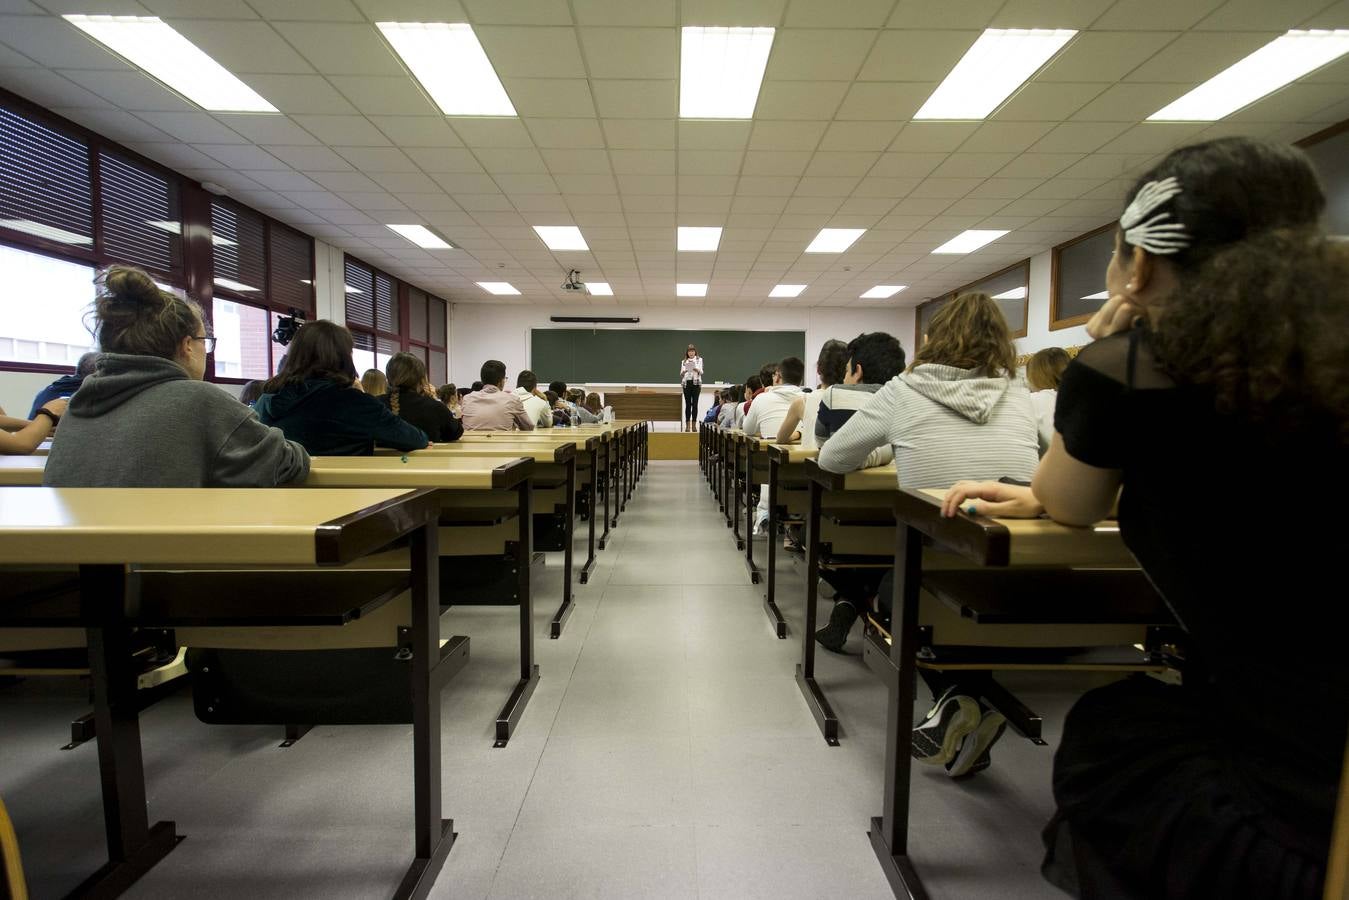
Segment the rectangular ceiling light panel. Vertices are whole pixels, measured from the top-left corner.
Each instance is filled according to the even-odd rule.
[[[677,251],[682,252],[713,252],[718,249],[722,231],[722,227],[698,227],[678,226],[677,231]]]
[[[423,225],[417,224],[385,224],[388,228],[416,245],[425,249],[455,249],[452,245]]]
[[[574,226],[532,226],[540,238],[550,250],[559,251],[589,251],[588,246],[578,227]]]
[[[605,282],[586,282],[586,286],[589,292],[593,296],[613,296],[614,293],[609,283]]]
[[[986,29],[916,113],[914,119],[961,120],[983,120],[1063,47],[1078,32],[1068,29]]]
[[[1213,121],[1221,119],[1349,52],[1349,29],[1334,30],[1290,31],[1247,56],[1148,117],[1148,121]]]
[[[676,283],[676,295],[683,297],[705,297],[708,285],[705,283]]]
[[[94,15],[64,15],[66,20],[115,53],[197,105],[209,111],[227,112],[279,113],[275,107],[174,29],[157,17]]]
[[[906,289],[907,285],[877,285],[860,295],[860,299],[887,299]]]
[[[489,293],[500,296],[515,295],[519,295],[522,293],[508,282],[477,282],[477,285]]]
[[[680,118],[749,119],[753,116],[775,32],[772,27],[718,27],[688,26],[682,29],[680,77]]]
[[[823,228],[804,251],[808,253],[841,253],[845,251],[864,233],[866,229],[835,228]]]
[[[807,285],[801,284],[779,284],[770,291],[769,297],[798,297],[807,287]]]
[[[932,251],[933,254],[966,254],[979,249],[1010,232],[1006,230],[967,230]]]
[[[470,24],[463,23],[378,22],[377,26],[388,42],[446,116],[517,116],[516,111]]]

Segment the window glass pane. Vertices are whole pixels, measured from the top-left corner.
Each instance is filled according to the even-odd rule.
[[[925,303],[920,307],[918,317],[919,333],[917,337],[920,346],[925,340],[932,317],[950,301],[950,297],[943,297]]]
[[[0,107],[0,227],[86,251],[93,251],[92,194],[88,147],[81,141],[64,135],[35,120],[14,111]]]
[[[264,220],[259,216],[217,200],[212,202],[211,217],[215,287],[255,300],[263,300],[265,261]]]
[[[353,330],[352,333],[354,345],[353,362],[358,375],[363,375],[366,370],[376,368],[375,343],[373,335],[363,332]],[[382,365],[377,368],[383,369]]]
[[[297,308],[312,316],[314,311],[313,268],[313,240],[309,237],[279,226],[273,223],[268,228],[269,266],[269,299],[273,305],[286,309]]]
[[[381,274],[375,274],[375,330],[390,333],[399,333],[399,319],[397,289],[397,284],[393,279]]]
[[[102,252],[113,259],[161,271],[172,271],[181,267],[181,228],[177,182],[122,158],[104,152],[99,154],[100,196],[103,231]]]
[[[1096,235],[1055,250],[1053,254],[1054,311],[1056,321],[1092,315],[1105,303],[1107,298],[1099,295],[1105,292],[1105,272],[1114,250],[1115,228],[1109,228]]]
[[[447,382],[447,357],[445,352],[437,350],[430,351],[429,372],[429,377],[433,384],[437,387]]]
[[[408,351],[421,360],[424,364],[427,363],[427,350],[425,347],[417,345],[410,345]]]
[[[967,287],[960,293],[985,293],[992,297],[1002,311],[1014,336],[1024,333],[1026,324],[1029,267],[1027,263],[982,280]]]
[[[269,317],[269,339],[271,351],[271,365],[272,369],[271,374],[274,375],[279,372],[282,360],[286,353],[288,348],[276,342],[270,335],[276,331],[279,320],[284,314],[272,312]]]
[[[215,299],[213,303],[213,331],[217,341],[215,353],[215,375],[220,378],[264,379],[269,377],[268,345],[270,341],[268,330],[268,315],[266,310],[229,300]]]
[[[55,365],[73,365],[83,353],[95,348],[93,338],[84,323],[84,316],[89,311],[95,295],[92,267],[0,245],[0,283],[5,286],[0,299],[0,360]],[[41,297],[41,303],[31,301]]]
[[[427,295],[421,291],[410,287],[408,291],[409,315],[409,338],[416,341],[427,341],[428,325],[427,302]]]
[[[376,343],[376,367],[383,371],[388,361],[392,355],[400,351],[401,347],[398,341],[389,338],[379,337]]]
[[[446,312],[446,301],[432,297],[429,304],[429,343],[434,347],[447,347]]]
[[[347,257],[345,265],[346,324],[374,328],[374,276],[372,270]]]

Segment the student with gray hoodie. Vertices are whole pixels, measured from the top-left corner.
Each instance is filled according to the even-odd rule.
[[[959,295],[933,317],[925,340],[907,371],[889,381],[821,447],[818,463],[826,471],[841,473],[859,469],[877,447],[892,448],[900,488],[947,488],[964,478],[995,481],[1005,478],[1030,483],[1038,462],[1038,422],[1027,390],[1016,378],[1015,352],[1006,321],[995,302],[985,293]],[[932,678],[935,705],[913,733],[912,754],[923,763],[945,766],[952,777],[967,775],[987,766],[991,746],[1005,730],[1005,718],[957,682]],[[837,604],[828,626],[815,636],[827,648],[840,651],[858,611],[847,604]],[[883,616],[889,613],[892,577],[885,578],[877,595]]]
[[[214,385],[201,381],[215,340],[207,333],[199,306],[158,288],[148,274],[134,267],[112,266],[102,275],[93,313],[95,334],[102,350],[94,373],[86,377],[62,418],[59,441],[54,442],[45,470],[44,485],[62,487],[268,487],[305,480],[310,459],[303,448],[259,422],[254,412]]]

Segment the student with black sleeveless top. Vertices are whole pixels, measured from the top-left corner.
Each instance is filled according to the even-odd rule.
[[[1088,328],[1095,338],[1066,369],[1058,395],[1054,438],[1029,490],[964,482],[953,487],[945,507],[997,515],[1048,515],[1081,526],[1105,517],[1117,500],[1121,535],[1188,635],[1183,687],[1137,676],[1090,692],[1069,712],[1053,768],[1057,811],[1045,832],[1047,878],[1077,896],[1171,900],[1312,900],[1321,896],[1349,718],[1349,675],[1333,597],[1342,595],[1343,529],[1330,519],[1349,504],[1344,474],[1349,462],[1349,248],[1329,240],[1317,224],[1326,202],[1306,157],[1293,147],[1242,138],[1226,138],[1176,150],[1140,180],[1122,217],[1106,279],[1111,298]]]

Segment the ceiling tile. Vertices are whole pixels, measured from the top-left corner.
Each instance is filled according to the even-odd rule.
[[[505,80],[504,85],[519,115],[525,117],[541,116],[590,118],[595,116],[595,108],[588,83],[583,79],[534,79],[514,78]]]
[[[473,22],[483,24],[564,25],[570,25],[572,21],[566,0],[512,0],[504,3],[499,0],[463,0],[467,11],[472,17]],[[447,21],[438,16],[434,21]]]
[[[312,74],[314,69],[270,24],[259,21],[220,21],[219,17],[213,16],[208,19],[173,19],[169,21],[171,25],[218,63],[237,75],[262,74]],[[246,82],[252,83],[252,78],[243,78]]]
[[[939,82],[944,78],[979,36],[981,32],[973,30],[915,30],[885,31],[881,33],[859,76],[859,80],[872,81]]]
[[[680,150],[743,150],[747,145],[751,131],[752,121],[685,121],[681,120],[679,124],[678,137]]]
[[[12,47],[40,64],[48,67],[114,70],[124,70],[127,65],[62,20],[48,16],[26,16],[0,15],[0,42]]]
[[[943,152],[911,153],[887,152],[882,155],[869,174],[880,177],[911,177],[920,178],[927,175],[943,162],[949,154]]]
[[[828,198],[837,207],[841,202],[840,198],[851,193],[861,180],[860,176],[807,176],[801,178],[794,192],[796,196],[802,196]]]
[[[1131,127],[1128,123],[1110,122],[1066,122],[1058,125],[1030,148],[1034,152],[1089,153],[1103,148],[1113,139]]]
[[[409,193],[424,192],[433,193],[438,191],[436,183],[424,174],[419,173],[373,173],[371,177],[376,182],[386,191],[397,193]]]
[[[929,0],[899,0],[888,22],[888,27],[917,29],[926,28],[965,28],[982,29],[987,27],[997,9],[1003,4],[1003,0],[964,0],[956,4],[933,3]]]
[[[1160,153],[1192,141],[1206,126],[1201,123],[1175,123],[1145,122],[1131,128],[1112,139],[1108,149],[1113,153],[1137,154]]]
[[[268,152],[285,162],[293,168],[309,173],[324,172],[341,172],[351,170],[351,165],[327,147],[313,146],[280,146],[266,145]]]
[[[1101,94],[1109,85],[1098,83],[1053,83],[1031,82],[1017,92],[993,114],[992,118],[998,121],[1009,121],[1060,122]]]
[[[1151,155],[1145,154],[1125,155],[1098,152],[1084,157],[1060,173],[1061,177],[1072,178],[1113,178],[1120,177],[1150,159]]]
[[[776,33],[765,76],[769,80],[835,80],[850,81],[857,75],[876,37],[876,32],[867,30],[823,29],[795,29],[789,28]]]
[[[207,176],[206,181],[219,176],[212,171],[208,176],[205,170],[223,169],[225,165],[188,145],[176,142],[167,143],[161,142],[142,143],[136,142],[127,142],[130,148],[150,158],[183,172],[193,170]]]
[[[1016,158],[998,173],[1002,177],[1036,177],[1047,178],[1057,174],[1082,158],[1082,154],[1043,154],[1025,153]]]
[[[916,186],[909,196],[913,198],[943,198],[952,199],[964,197],[982,182],[982,177],[959,178],[949,177],[930,177],[925,179]]]
[[[466,149],[441,149],[413,148],[401,145],[405,153],[415,162],[422,171],[433,174],[480,173],[484,171],[481,165],[472,152]]]
[[[678,155],[678,169],[680,174],[699,175],[734,175],[740,172],[741,163],[744,155],[743,151],[707,150],[681,150]]]
[[[357,146],[348,147],[338,146],[333,148],[359,170],[367,173],[382,172],[418,172],[415,164],[397,148],[387,147],[376,148]]]
[[[963,150],[950,155],[932,174],[937,177],[957,177],[961,178],[972,177],[984,178],[992,175],[1016,157],[1017,153],[968,153]]]
[[[246,77],[249,84],[283,113],[290,114],[333,115],[353,114],[358,111],[325,78],[315,75],[279,74],[251,74]]]
[[[1181,83],[1188,87],[1208,79],[1277,37],[1279,32],[1193,32],[1181,35],[1124,78],[1130,82]]]
[[[640,195],[645,194],[668,195],[673,196],[677,191],[677,178],[673,175],[633,175],[621,174],[616,177],[619,188],[623,195]]]
[[[40,105],[50,108],[59,106],[66,107],[82,107],[102,109],[108,106],[107,101],[56,72],[36,67],[0,69],[0,85]]]
[[[474,28],[499,77],[584,78],[586,74],[574,28],[566,27],[483,26]]]
[[[218,113],[213,116],[223,124],[253,142],[260,144],[299,145],[314,145],[319,143],[315,137],[284,116],[249,114],[234,114]]]
[[[380,37],[376,29],[366,24],[294,23],[278,22],[272,26],[318,70],[325,74],[340,74],[406,76],[397,58]]]
[[[814,154],[806,171],[807,176],[859,176],[867,174],[881,154],[877,151],[861,152],[822,151]],[[746,171],[760,173],[758,169],[750,166],[747,159]]]
[[[623,175],[673,175],[677,172],[676,152],[657,150],[627,150],[613,149],[608,152],[608,157],[612,162],[612,172]],[[592,153],[598,151],[584,150],[545,150],[545,156],[551,160],[551,153]]]
[[[438,148],[461,147],[462,143],[458,136],[452,131],[444,118],[439,116],[369,116],[369,120],[392,142],[402,148]]]
[[[1226,119],[1231,122],[1283,122],[1292,123],[1309,120],[1313,115],[1346,98],[1344,85],[1309,83],[1294,83],[1238,111]],[[1333,120],[1321,120],[1329,124]],[[1320,129],[1308,128],[1309,132]]]
[[[765,81],[762,85],[755,113],[755,119],[794,119],[811,120],[832,119],[848,87],[847,82],[811,82]]]
[[[742,175],[737,185],[737,193],[749,196],[789,196],[794,193],[798,178],[786,176],[776,176]]]
[[[360,10],[347,0],[250,0],[252,7],[265,18],[275,20],[335,22],[359,22],[364,20]]]
[[[590,77],[600,79],[677,79],[679,66],[676,48],[676,30],[668,28],[610,28],[580,27],[579,31],[589,67]]]
[[[458,195],[481,195],[499,193],[498,187],[492,178],[484,174],[436,174],[433,179],[439,184],[459,202],[464,205],[463,200]]]
[[[498,148],[483,154],[481,161],[486,171],[492,174],[515,173],[524,173],[541,174],[547,171],[543,158],[535,148]]]
[[[195,148],[218,160],[232,169],[241,170],[251,169],[262,170],[289,170],[288,165],[260,148],[249,144],[229,144],[211,145],[195,144]]]
[[[1180,4],[1173,0],[1119,0],[1092,24],[1094,28],[1107,30],[1118,29],[1148,29],[1171,30],[1187,29],[1195,24],[1212,10],[1222,4],[1225,0],[1188,0]]]
[[[156,15],[167,18],[257,19],[257,14],[242,0],[141,0],[141,4]]]
[[[310,175],[312,180],[326,190],[337,193],[374,192],[380,191],[379,185],[365,174],[353,171],[345,172],[315,172]]]
[[[533,141],[520,119],[508,118],[474,118],[456,117],[451,120],[454,129],[464,143],[473,148],[528,147],[533,146]]]
[[[1007,28],[1085,28],[1115,1],[1113,0],[1009,0],[999,10],[990,23],[990,27]]]
[[[1041,138],[1053,128],[1053,124],[1042,122],[1026,122],[997,121],[983,123],[959,148],[960,152],[1021,152]]]
[[[136,111],[163,111],[196,112],[197,107],[155,80],[137,71],[59,70],[59,74],[105,99],[121,109]]]
[[[392,77],[331,75],[328,79],[360,112],[377,115],[440,115],[440,110],[422,91],[415,81],[405,76]]]
[[[600,130],[599,121],[594,119],[529,119],[525,123],[536,145],[540,147],[555,148],[601,148],[605,146],[604,136]]]
[[[792,0],[787,12],[786,27],[843,27],[880,28],[889,16],[894,5],[893,0],[850,0],[846,4],[838,3],[833,0]]]
[[[677,20],[675,0],[573,0],[572,4],[577,23],[583,25],[649,26],[674,26]]]
[[[305,175],[301,173],[287,169],[275,171],[245,171],[244,174],[254,181],[273,191],[310,191],[321,190],[321,186]]]
[[[370,121],[362,116],[320,116],[298,115],[293,117],[296,123],[328,145],[371,146],[369,147],[388,146],[390,142]]]
[[[601,122],[607,144],[612,149],[675,149],[677,145],[677,135],[675,120],[605,119]]]
[[[819,145],[820,150],[850,151],[883,150],[889,146],[899,132],[899,124],[892,122],[856,122],[834,121],[829,127]]]
[[[137,116],[152,125],[180,140],[190,143],[248,143],[242,137],[203,112],[141,112]]]
[[[1268,30],[1283,31],[1294,27],[1304,19],[1317,13],[1327,5],[1325,0],[1281,0],[1277,3],[1269,3],[1262,0],[1230,0],[1193,27],[1199,30]]]
[[[755,120],[752,125],[749,147],[754,150],[813,150],[818,144],[828,126],[828,122],[782,121]]]
[[[659,118],[676,117],[678,109],[676,81],[672,80],[596,80],[591,82],[596,106],[600,116],[614,118]]]
[[[1178,36],[1177,32],[1136,31],[1110,32],[1088,31],[1078,35],[1047,65],[1034,77],[1037,82],[1112,82],[1119,80],[1138,67]]]
[[[548,172],[569,174],[608,174],[612,171],[608,154],[603,149],[547,149],[542,151],[541,165],[545,165]]]
[[[913,116],[936,87],[936,83],[914,82],[856,82],[851,85],[837,113],[838,119],[853,120],[882,120],[886,121],[907,120]]]
[[[934,152],[955,150],[980,127],[978,123],[953,122],[911,122],[904,126],[890,146],[890,150],[898,152]]]
[[[404,212],[408,209],[401,201],[387,193],[380,191],[365,193],[349,193],[338,195],[354,208],[369,213]],[[404,246],[405,239],[400,237],[396,238],[391,236],[385,246],[396,247]]]
[[[507,174],[497,174],[492,177],[500,189],[509,194],[554,194],[559,192],[559,186],[553,177],[545,173],[511,173]]]
[[[883,198],[893,200],[907,196],[921,182],[921,177],[894,177],[870,175],[862,180],[855,192],[855,196]]]
[[[1118,83],[1109,87],[1096,98],[1072,115],[1071,119],[1075,121],[1141,121],[1186,92],[1185,86],[1172,84],[1146,84]]]

